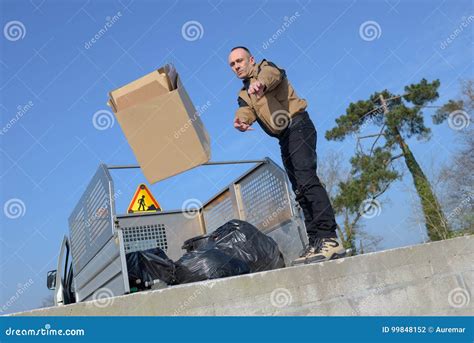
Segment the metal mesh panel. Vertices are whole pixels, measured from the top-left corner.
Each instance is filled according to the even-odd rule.
[[[75,259],[81,259],[86,251],[86,235],[84,234],[85,230],[84,209],[82,207],[73,220],[70,230],[71,236],[71,242],[75,242],[71,247],[72,254]]]
[[[122,227],[123,233],[124,245],[125,253],[133,252],[137,251],[141,251],[158,247],[167,252],[168,247],[168,243],[166,233],[166,226],[163,224],[157,224],[153,225],[145,225],[130,227]]]
[[[86,201],[87,213],[92,214],[92,219],[94,223],[90,225],[90,239],[93,243],[107,226],[108,222],[106,214],[108,207],[108,199],[109,195],[108,190],[108,186],[102,182],[97,182],[97,183],[90,195],[88,201]]]
[[[201,220],[200,215],[193,217],[184,215],[182,211],[165,211],[147,214],[129,214],[117,216],[117,228],[120,238],[120,242],[125,253],[158,247],[164,250],[169,258],[173,260],[179,259],[183,254],[182,246],[184,241],[190,238],[203,234],[204,232],[201,226]]]
[[[262,166],[244,178],[239,183],[242,200],[242,205],[245,215],[246,220],[254,225],[263,231],[270,231],[275,225],[279,225],[291,219],[292,214],[286,184],[286,180],[282,172],[271,165],[267,164]]]
[[[113,206],[111,194],[112,188],[112,182],[106,166],[101,164],[69,218],[70,241],[75,273],[78,273],[113,235]]]
[[[228,190],[204,207],[204,218],[206,225],[206,231],[209,233],[213,231],[230,220],[236,218],[233,203]]]

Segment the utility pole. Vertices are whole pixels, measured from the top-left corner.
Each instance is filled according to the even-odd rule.
[[[386,102],[382,94],[379,94],[379,99],[380,99],[383,110],[383,112],[385,116],[387,115],[389,111],[388,112],[388,107]]]

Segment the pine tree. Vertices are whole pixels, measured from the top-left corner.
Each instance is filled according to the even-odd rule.
[[[405,95],[396,95],[386,90],[372,94],[368,100],[361,100],[349,105],[345,114],[336,119],[336,126],[326,132],[326,139],[342,141],[349,135],[357,135],[368,126],[373,125],[380,129],[377,133],[364,136],[358,136],[358,147],[362,139],[373,138],[374,140],[368,154],[360,152],[356,154],[355,160],[351,162],[356,174],[355,182],[342,186],[339,201],[335,206],[352,206],[353,210],[366,196],[373,197],[388,187],[391,182],[399,177],[398,171],[388,169],[394,160],[403,158],[407,168],[412,176],[416,191],[419,196],[425,220],[428,236],[433,241],[449,238],[450,232],[445,216],[428,180],[406,141],[413,136],[420,140],[429,140],[431,131],[425,124],[422,109],[439,97],[438,90],[440,83],[438,79],[430,83],[423,78],[419,83],[410,85],[405,87]],[[395,151],[399,153],[394,156]]]

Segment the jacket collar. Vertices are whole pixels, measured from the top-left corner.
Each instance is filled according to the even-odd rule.
[[[250,78],[255,78],[257,77],[257,73],[258,67],[259,64],[255,63],[252,67],[251,70],[249,77]]]
[[[243,89],[247,90],[250,84],[250,79],[252,78],[256,78],[259,64],[255,63],[252,67],[248,78],[242,80],[243,84],[242,90]]]

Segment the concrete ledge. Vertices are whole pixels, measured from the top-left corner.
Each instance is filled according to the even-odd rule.
[[[367,254],[318,264],[299,266],[229,278],[176,286],[161,290],[150,291],[70,305],[36,310],[14,314],[26,316],[76,316],[111,315],[118,316],[167,315],[206,316],[223,315],[255,316],[260,315],[312,315],[316,316],[379,315],[391,316],[438,315],[473,315],[472,287],[474,279],[474,240],[472,236],[465,237]]]

